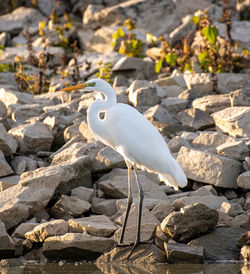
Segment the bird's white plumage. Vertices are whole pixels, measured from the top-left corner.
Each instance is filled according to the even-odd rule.
[[[116,97],[115,92],[109,84],[103,80],[99,79],[94,79],[87,82],[88,83],[94,83],[94,86],[85,88],[85,90],[93,90],[98,91],[104,94],[106,100],[97,100],[89,107],[87,116],[90,129],[97,139],[110,146],[118,152],[132,165],[136,164],[140,168],[145,169],[151,172],[158,174],[160,179],[176,189],[178,189],[178,186],[184,187],[187,182],[186,176],[177,161],[173,158],[165,141],[157,129],[140,113],[134,108],[125,104],[116,103]],[[104,119],[100,119],[100,111],[105,113]]]

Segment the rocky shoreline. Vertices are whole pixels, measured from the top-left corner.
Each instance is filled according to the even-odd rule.
[[[82,81],[95,76],[100,61],[112,63],[113,83],[119,102],[131,104],[156,126],[164,137],[172,153],[188,176],[188,186],[176,192],[158,180],[156,175],[143,171],[139,172],[145,195],[142,217],[141,243],[130,260],[135,263],[198,263],[237,260],[249,262],[250,254],[250,94],[249,67],[245,67],[240,73],[229,72],[212,74],[199,71],[188,73],[173,72],[170,77],[155,73],[153,59],[122,56],[110,47],[113,28],[112,22],[119,22],[129,17],[137,21],[138,32],[142,28],[157,35],[174,32],[171,37],[185,37],[187,29],[180,28],[182,17],[195,12],[195,8],[182,7],[183,1],[175,4],[171,1],[125,1],[121,3],[114,0],[110,6],[103,6],[100,1],[84,7],[72,1],[71,14],[76,20],[78,12],[83,12],[83,22],[65,35],[78,38],[82,51],[76,56],[68,55],[67,75],[63,78],[52,73],[52,67],[61,65],[61,54],[66,52],[64,48],[49,46],[52,77],[50,81],[49,93],[39,94],[25,92],[21,89],[15,73],[10,71],[0,72],[0,258],[2,267],[12,258],[21,258],[25,260],[47,261],[95,261],[99,264],[124,261],[129,253],[135,238],[138,192],[135,185],[133,191],[134,202],[131,209],[124,240],[125,246],[117,246],[125,211],[127,194],[127,172],[124,160],[117,152],[94,139],[88,128],[86,120],[86,109],[97,97],[92,93],[83,94],[79,91],[70,94],[58,91],[71,81],[76,62]],[[37,72],[37,67],[29,64],[29,51],[26,47],[25,29],[37,34],[39,22],[48,19],[49,13],[40,6],[36,9],[28,7],[21,7],[8,14],[0,16],[0,44],[6,44],[0,55],[1,64],[11,63],[18,54],[27,68],[27,73]],[[232,38],[245,26],[244,33],[249,32],[248,21],[239,21],[236,9],[232,23]],[[219,3],[211,5],[210,1],[200,1],[203,8],[209,7],[215,24],[218,18],[215,11],[221,11],[222,7]],[[239,46],[250,48],[249,36],[243,33],[239,40]],[[33,43],[34,54],[38,54],[42,44],[38,37]],[[157,4],[156,14],[148,12]],[[135,6],[140,13],[137,17],[133,14]],[[158,15],[160,19],[158,24],[152,24]],[[68,7],[62,4],[62,11]],[[54,41],[51,35],[47,40]]]

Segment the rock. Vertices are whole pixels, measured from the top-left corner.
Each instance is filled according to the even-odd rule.
[[[230,189],[229,189],[225,191],[223,195],[228,199],[230,200],[233,199],[238,198],[238,196],[234,190]]]
[[[182,147],[178,155],[177,160],[180,164],[184,171],[187,177],[194,180],[211,184],[215,186],[223,187],[228,188],[236,188],[236,182],[237,178],[240,173],[241,163],[235,160],[209,153],[191,149],[190,148]],[[187,163],[186,159],[190,159]]]
[[[182,242],[187,242],[191,239],[195,238],[201,235],[206,233],[211,230],[214,229],[218,221],[218,215],[217,211],[210,208],[202,204],[196,203],[197,204],[186,206],[178,212],[172,212],[165,218],[161,224],[161,229],[169,236],[175,240]],[[195,222],[190,222],[190,220],[195,220]]]
[[[68,221],[71,232],[78,233],[86,232],[91,235],[95,236],[104,237],[108,237],[112,235],[117,229],[117,228],[113,223],[107,216],[103,215],[99,215],[97,216],[93,216],[75,219],[72,219]]]
[[[208,112],[203,111],[199,109],[194,108],[190,108],[188,109],[187,109],[178,113],[177,116],[177,120],[184,125],[186,125],[194,128],[197,130],[199,130],[211,127],[214,125],[214,121],[212,117],[210,116]]]
[[[166,86],[168,87],[173,85],[183,87],[181,88],[185,89],[187,88],[186,83],[184,79],[184,77],[182,73],[181,75],[173,76],[168,77],[155,80],[156,83],[160,86]],[[169,96],[172,97],[177,97],[175,96]]]
[[[250,106],[250,89],[246,88],[240,88],[240,89],[233,91],[228,95],[230,95],[231,105],[232,107],[237,106]]]
[[[46,19],[35,9],[23,7],[19,7],[19,8],[14,9],[14,11],[10,13],[0,16],[0,23],[1,27],[0,28],[0,32],[8,32],[14,35],[18,33],[23,29],[36,27],[37,28],[40,21],[46,21]]]
[[[231,204],[226,202],[223,202],[220,209],[219,210],[230,216],[234,217],[244,212],[243,211],[243,210],[241,205],[236,203],[235,204]]]
[[[4,103],[0,101],[0,118],[5,118],[7,114],[7,109]]]
[[[20,124],[32,117],[37,117],[41,115],[44,112],[42,106],[41,106],[38,104],[26,104],[20,106],[15,109],[11,116],[14,121],[18,124]]]
[[[57,220],[55,220],[44,223],[41,224],[34,227],[33,230],[29,231],[25,233],[25,238],[29,239],[32,242],[43,242],[48,238],[52,236],[58,236],[63,235],[69,232],[69,226],[67,222],[61,219]]]
[[[179,136],[177,136],[173,137],[168,143],[168,146],[170,150],[173,153],[178,153],[182,146],[190,147],[190,144],[183,138]]]
[[[236,227],[240,227],[248,229],[249,228],[250,218],[250,212],[248,211],[246,212],[244,212],[244,213],[237,216],[231,220],[229,224],[231,225],[229,226]]]
[[[126,77],[121,75],[118,75],[114,77],[113,86],[115,88],[121,87],[122,86],[126,87],[129,86],[129,81]]]
[[[209,195],[198,196],[182,197],[177,199],[173,202],[173,206],[178,209],[188,205],[192,205],[194,203],[201,203],[207,206],[212,209],[216,210],[220,208],[223,202],[228,202],[228,200],[223,196],[217,196],[209,194]]]
[[[230,98],[228,94],[223,94],[221,95],[210,95],[204,96],[200,98],[195,99],[192,103],[192,105],[193,107],[201,110],[210,113],[216,112],[222,110],[227,107],[231,107],[231,103]]]
[[[229,260],[238,260],[239,250],[237,246],[237,241],[239,237],[245,230],[241,228],[223,227],[221,228],[217,228],[209,234],[201,236],[200,238],[195,239],[188,243],[190,245],[201,246],[205,248],[205,261],[216,262],[214,261]]]
[[[217,196],[218,194],[216,190],[213,186],[214,185],[207,185],[200,187],[196,190],[191,192],[189,196],[204,196],[213,195]]]
[[[91,200],[94,196],[94,190],[90,188],[86,188],[86,187],[81,186],[76,188],[75,188],[71,190],[71,196],[75,197],[79,199],[81,199],[85,201],[90,202]]]
[[[187,108],[188,101],[186,100],[174,97],[170,97],[162,99],[161,103],[161,107],[162,106],[168,110],[171,114],[175,114],[181,111],[185,110],[186,106]]]
[[[58,3],[54,0],[38,0],[37,3],[37,8],[44,14],[48,17],[50,16],[53,10],[55,10],[57,16],[62,16],[65,12],[66,14],[66,1],[60,1],[60,2],[59,6]]]
[[[20,177],[21,176],[12,175],[14,176],[9,176],[1,178],[0,179],[0,191],[4,191],[4,190],[9,188],[18,184]]]
[[[246,195],[245,203],[244,208],[246,210],[250,210],[250,193],[249,191]]]
[[[11,238],[8,234],[4,223],[1,220],[0,223],[0,243],[1,241],[0,250],[0,258],[10,258],[15,256],[15,253],[14,244]]]
[[[196,90],[203,94],[208,94],[212,92],[213,90],[213,86],[212,75],[208,73],[197,73],[195,74],[184,74],[184,79],[186,83],[187,88]]]
[[[105,200],[97,202],[94,203],[92,199],[92,204],[91,211],[96,214],[105,215],[109,217],[114,215],[116,212],[116,199],[105,199]]]
[[[12,135],[8,133],[2,123],[0,123],[0,150],[5,154],[3,155],[8,156],[15,153],[17,149],[18,145],[17,141],[15,139]]]
[[[108,170],[112,168],[122,168],[126,167],[125,161],[123,157],[117,152],[109,146],[102,149],[98,152],[92,167],[93,171],[93,172],[97,172],[104,171]]]
[[[53,260],[73,260],[74,262],[78,260],[89,260],[98,258],[101,254],[112,249],[115,243],[111,238],[98,237],[87,234],[77,233],[68,233],[61,236],[53,236],[46,239],[43,246],[43,253],[46,258]]]
[[[243,165],[243,170],[246,171],[250,171],[250,157],[246,157],[244,160]]]
[[[38,166],[37,161],[29,157],[20,156],[16,156],[11,162],[11,164],[15,172],[15,174],[20,175],[26,171],[30,171],[35,170]]]
[[[35,223],[25,222],[27,223],[22,223],[19,225],[18,226],[13,233],[12,236],[13,237],[24,239],[25,239],[25,233],[31,231],[37,226],[39,225],[39,223]]]
[[[162,202],[158,204],[151,210],[151,213],[161,222],[171,213],[175,210],[175,207],[168,202]]]
[[[216,148],[217,152],[217,154],[222,156],[226,157],[240,161],[243,161],[249,154],[249,149],[245,143],[244,141],[238,141],[234,142],[229,142],[221,145]]]
[[[154,62],[150,59],[144,59],[133,57],[123,56],[125,57],[120,58],[114,65],[112,69],[113,72],[117,74],[118,73],[124,73],[124,72],[129,76],[133,78],[137,78],[139,73],[142,79],[146,79],[150,78],[155,75],[154,64]]]
[[[110,7],[108,7],[97,12],[96,10],[91,11],[91,7],[89,6],[85,12],[83,18],[83,22],[84,28],[89,28],[96,29],[104,25],[112,25],[115,21],[117,25],[121,24],[125,19],[129,18],[132,20],[136,21],[137,28],[142,28],[155,35],[162,35],[163,33],[167,33],[177,27],[178,23],[176,19],[175,6],[171,1],[161,2],[156,4],[154,0],[147,1],[141,0],[134,0],[130,1],[126,1]],[[158,18],[158,21],[156,22],[155,18]]]
[[[10,37],[9,33],[3,32],[0,34],[0,45],[3,45],[4,47],[8,46],[8,45],[10,42],[11,37]]]
[[[20,152],[25,153],[36,153],[39,151],[50,151],[51,146],[54,138],[48,127],[44,124],[40,122],[36,122],[38,123],[30,124],[22,124],[16,127],[9,130],[9,133],[17,140],[19,147]]]
[[[73,217],[78,217],[89,210],[91,206],[91,204],[81,199],[72,196],[62,195],[58,201],[56,203],[50,210],[50,215],[55,218],[61,218],[65,220],[67,220]]]
[[[166,253],[168,263],[177,263],[186,264],[184,263],[193,264],[199,264],[204,262],[204,248],[199,246],[190,246],[185,244],[179,243],[166,243],[165,241],[164,245]]]
[[[10,259],[2,259],[0,262],[0,267],[2,271],[5,271],[5,268],[9,269],[10,268],[15,269],[17,267],[24,267],[24,264],[21,259],[17,258],[10,258],[12,259],[8,258]],[[8,271],[7,269],[6,271]]]
[[[240,238],[238,239],[237,246],[240,248],[244,246],[245,245],[250,245],[250,231],[249,231],[247,232],[246,232],[240,235]]]
[[[174,97],[175,98],[177,97],[184,92],[184,88],[182,86],[176,85],[162,86],[160,84],[162,83],[160,81],[159,84],[161,87],[161,90],[159,90],[159,93],[158,93],[160,97],[165,98],[165,97],[172,98]],[[154,81],[157,83],[158,83],[158,80]],[[186,100],[183,98],[179,98],[184,100]]]
[[[0,91],[0,101],[2,101],[5,105],[7,108],[12,105],[18,104],[29,104],[33,103],[33,95],[29,93],[25,93],[18,91],[9,90],[4,88],[1,88]],[[8,82],[13,81],[11,76],[9,80],[7,76],[7,80]],[[16,83],[13,83],[13,85],[16,85]]]
[[[236,20],[232,22],[232,26],[231,31],[232,39],[236,41],[237,40],[239,44],[239,49],[246,48],[249,50],[250,48],[250,41],[248,37],[249,37],[250,33],[249,34],[250,23],[247,21],[236,21]]]
[[[246,137],[250,138],[250,130],[248,125],[249,123],[248,122],[250,118],[250,107],[230,107],[218,112],[214,112],[213,116],[215,123],[216,127],[232,136],[237,137]]]
[[[246,245],[242,247],[240,253],[240,258],[244,260],[245,262],[249,262],[250,260],[250,246],[246,246]]]
[[[149,210],[152,210],[157,204],[162,202],[164,200],[158,199],[148,198],[144,198],[143,201],[143,206]],[[127,203],[127,199],[117,199],[116,202],[116,207],[117,211],[125,210]],[[138,196],[137,198],[133,198],[133,203],[137,205],[139,201]],[[166,191],[163,188],[164,192]]]
[[[157,263],[165,263],[166,261],[166,256],[163,251],[159,249],[156,245],[152,244],[140,244],[135,250],[129,259],[129,262],[131,262],[137,266],[136,268],[138,272],[138,267],[145,265],[147,266],[149,265],[153,265]],[[104,254],[98,258],[96,262],[98,267],[102,269],[107,265],[110,263],[118,263],[127,262],[127,258],[133,248],[130,246],[125,246],[127,247],[116,247],[109,252]],[[145,270],[141,272],[145,272],[146,268]]]
[[[111,180],[107,180],[99,182],[99,186],[102,191],[107,195],[113,198],[126,198],[128,194],[128,189],[127,176],[116,176]],[[160,186],[156,184],[151,181],[146,177],[144,175],[140,175],[140,181],[144,191],[144,196],[145,198],[149,198],[167,200],[167,197],[165,193]],[[132,189],[133,197],[137,197],[138,195],[138,189],[136,185],[137,184],[132,184]]]
[[[193,139],[191,144],[193,148],[198,148],[199,150],[203,150],[211,153],[215,153],[217,152],[216,147],[217,147],[226,143],[231,142],[235,142],[236,140],[235,138],[224,134],[219,132],[209,131],[205,131],[203,132],[199,132],[199,135],[195,138]]]
[[[84,121],[82,121],[79,127],[79,130],[81,134],[87,141],[88,142],[90,142],[95,139],[94,135],[93,134],[91,130],[90,132],[90,130],[87,123]]]
[[[79,166],[83,167],[82,163],[86,162],[84,155],[83,157],[70,163],[63,164],[56,166],[57,165],[37,169],[34,171],[27,172],[21,175],[20,181],[17,185],[0,192],[0,218],[5,224],[7,229],[10,229],[28,218],[28,217],[46,207],[46,206],[53,196],[57,187],[61,184],[62,185],[69,183],[73,183],[81,178],[81,170]]]
[[[237,181],[238,188],[239,187],[246,189],[250,189],[250,171],[246,171],[246,172],[241,173],[238,178]]]
[[[13,170],[12,169],[7,162],[4,156],[4,155],[0,149],[0,177],[9,176],[7,175],[13,174]]]
[[[152,122],[153,121],[157,121],[163,123],[175,123],[176,121],[176,119],[168,112],[166,108],[165,108],[160,105],[156,105],[149,108],[143,113],[144,117],[148,119],[148,120]]]

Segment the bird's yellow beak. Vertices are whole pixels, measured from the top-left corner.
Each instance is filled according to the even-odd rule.
[[[70,86],[60,90],[61,91],[65,91],[67,92],[78,89],[83,89],[90,86],[95,86],[95,83],[80,83],[82,84],[73,85],[75,86]]]

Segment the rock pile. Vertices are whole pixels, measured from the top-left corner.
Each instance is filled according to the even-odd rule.
[[[224,73],[213,75],[206,73],[179,73],[166,77],[157,77],[154,71],[154,62],[148,58],[123,57],[110,47],[114,25],[129,17],[137,21],[137,26],[158,35],[174,32],[171,37],[183,37],[180,18],[195,11],[195,4],[188,4],[184,1],[155,1],[133,0],[126,1],[97,1],[78,1],[70,1],[72,16],[84,11],[82,26],[67,34],[69,38],[77,36],[81,47],[81,52],[77,58],[80,76],[84,80],[94,76],[100,61],[113,63],[114,85],[119,102],[129,103],[143,113],[159,130],[188,177],[188,186],[176,193],[169,187],[162,184],[155,175],[140,171],[140,178],[145,194],[142,217],[141,240],[147,244],[140,244],[131,258],[135,262],[201,263],[210,261],[241,259],[249,260],[250,194],[250,107],[249,70],[244,73]],[[57,92],[65,83],[55,76],[51,80],[50,93],[38,95],[23,92],[18,85],[13,72],[0,72],[0,258],[10,258],[23,256],[27,259],[42,260],[46,258],[52,260],[90,260],[97,259],[99,263],[125,260],[132,247],[117,247],[125,210],[128,190],[126,165],[123,158],[114,150],[96,141],[87,127],[86,108],[96,99],[96,94],[67,93]],[[39,2],[38,9],[21,7],[8,14],[0,16],[0,44],[5,45],[5,50],[1,51],[0,62],[4,64],[18,55],[26,63],[29,54],[24,45],[27,40],[24,33],[27,28],[34,33],[38,33],[38,22],[47,20],[48,10]],[[232,26],[232,40],[237,38],[239,45],[250,49],[249,30],[249,22],[234,19]],[[134,242],[137,213],[137,190],[135,186],[133,192],[134,200],[128,220],[124,243],[128,245]],[[64,48],[49,46],[52,65],[59,65]],[[222,9],[215,4],[209,10],[216,24],[218,17],[213,11]],[[32,47],[37,54],[41,47],[38,36]],[[65,4],[58,9],[59,16],[70,7]],[[209,1],[201,1],[201,7],[206,8]],[[74,68],[72,59],[68,66],[69,72]],[[217,93],[213,92],[215,80],[217,84]],[[29,66],[30,73],[37,68]],[[237,31],[245,31],[241,36]]]

